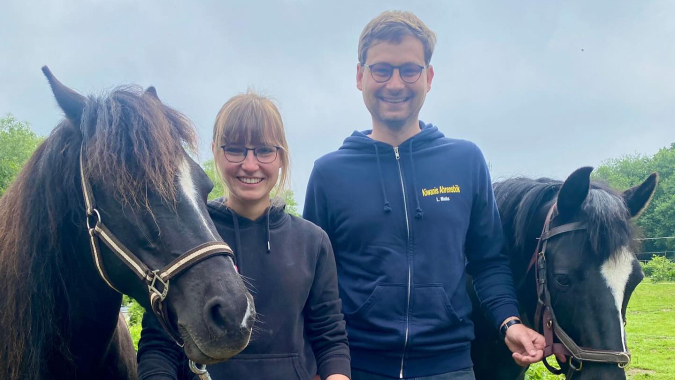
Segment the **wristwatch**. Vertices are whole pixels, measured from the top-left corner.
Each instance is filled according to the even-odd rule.
[[[518,319],[513,319],[505,323],[501,326],[500,331],[502,338],[505,338],[507,330],[510,326],[518,324],[522,324],[522,322]]]

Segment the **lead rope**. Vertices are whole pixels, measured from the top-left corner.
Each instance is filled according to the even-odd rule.
[[[189,367],[191,371],[197,375],[200,380],[212,380],[207,370],[206,369],[206,365],[199,365],[193,361],[189,359]]]

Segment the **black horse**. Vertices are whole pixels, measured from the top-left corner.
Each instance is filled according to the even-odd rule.
[[[592,168],[585,167],[577,170],[564,182],[541,178],[536,180],[523,178],[511,179],[494,184],[495,197],[502,220],[505,237],[504,253],[508,254],[524,322],[533,327],[538,300],[538,294],[535,276],[537,262],[532,260],[548,214],[554,204],[558,206],[548,227],[563,232],[546,239],[544,279],[548,287],[550,302],[560,328],[580,347],[617,352],[627,352],[624,323],[627,304],[633,291],[643,278],[642,270],[633,252],[635,237],[631,221],[648,205],[656,187],[657,177],[654,173],[641,184],[622,193],[615,192],[603,184],[589,181]],[[474,316],[476,339],[472,347],[472,354],[477,380],[512,380],[522,378],[524,370],[515,363],[504,343],[482,314],[475,294],[471,294],[474,302]],[[626,379],[624,369],[616,363],[601,363],[572,360],[574,367],[570,372],[570,357],[563,363],[558,363],[564,373],[573,373],[573,379]]]
[[[66,117],[37,149],[15,181],[0,200],[0,343],[0,378],[8,380],[29,379],[119,379],[136,378],[135,355],[126,326],[119,316],[121,296],[114,288],[133,297],[150,311],[153,289],[145,282],[155,277],[149,270],[142,273],[143,281],[132,267],[160,269],[193,248],[207,244],[224,246],[207,213],[206,198],[213,185],[199,166],[188,155],[186,149],[195,150],[196,133],[184,116],[161,103],[153,87],[145,91],[137,87],[120,87],[103,96],[86,98],[61,84],[45,66],[44,70],[57,101]],[[177,260],[183,271],[164,286],[154,283],[169,329],[175,330],[189,358],[203,364],[225,360],[242,350],[248,342],[255,313],[251,297],[226,252],[216,253],[189,267]],[[108,244],[99,244],[99,226],[105,225],[114,238],[112,246],[125,246],[138,262],[124,263]],[[97,204],[85,208],[85,187]],[[93,244],[98,244],[98,255],[92,255]]]

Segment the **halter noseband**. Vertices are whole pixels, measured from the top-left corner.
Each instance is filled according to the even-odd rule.
[[[229,256],[234,260],[232,249],[226,243],[214,241],[202,244],[186,252],[161,269],[151,270],[134,254],[106,227],[101,218],[100,212],[96,208],[96,204],[90,184],[84,174],[84,163],[85,145],[83,140],[80,155],[80,171],[82,188],[86,209],[86,221],[94,263],[100,275],[109,287],[121,293],[112,283],[104,268],[99,245],[99,239],[142,281],[148,286],[151,307],[162,326],[178,345],[182,347],[184,343],[179,334],[173,327],[169,319],[167,311],[162,302],[166,299],[169,289],[170,279],[176,276],[201,261],[217,255]]]
[[[553,354],[561,354],[569,357],[569,370],[566,378],[570,379],[574,373],[582,370],[584,361],[600,363],[616,363],[620,368],[624,368],[631,362],[631,355],[629,351],[620,351],[600,350],[580,347],[574,341],[561,327],[557,321],[551,302],[551,298],[547,284],[547,278],[546,274],[547,268],[545,254],[548,240],[559,235],[575,231],[586,230],[586,224],[581,222],[573,222],[550,228],[550,223],[557,214],[557,203],[554,203],[549,210],[536,248],[529,265],[527,274],[536,262],[535,273],[538,301],[534,319],[535,331],[539,331],[542,326],[546,344],[544,351],[544,358]],[[543,362],[547,369],[557,375],[562,374],[563,370],[554,368],[544,359]],[[553,342],[556,335],[560,343]],[[578,363],[576,367],[574,361]]]

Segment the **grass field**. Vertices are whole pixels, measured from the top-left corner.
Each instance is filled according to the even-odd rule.
[[[627,313],[627,324],[628,344],[632,354],[632,362],[627,370],[629,380],[675,380],[675,283],[652,283],[646,278],[637,288],[630,301]],[[542,380],[563,379],[563,376],[555,376],[549,373],[543,366],[539,365],[529,369],[526,379],[531,380]]]

